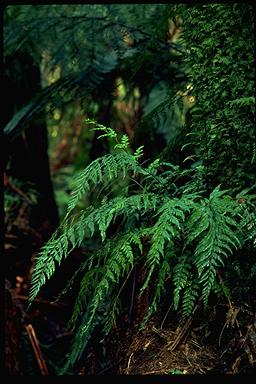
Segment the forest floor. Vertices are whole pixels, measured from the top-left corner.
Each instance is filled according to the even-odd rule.
[[[88,349],[76,374],[85,375],[91,374],[102,375],[106,374],[139,375],[181,375],[221,373],[236,374],[253,372],[256,348],[256,322],[253,313],[244,308],[238,308],[246,319],[247,326],[242,327],[235,320],[222,318],[222,322],[212,315],[212,319],[204,315],[200,311],[186,320],[180,321],[169,319],[164,326],[159,323],[155,317],[142,331],[135,327],[125,331],[121,329],[114,331],[115,337],[107,338],[101,349],[97,340],[93,341],[95,345]],[[17,280],[17,286],[13,289],[9,284],[6,288],[12,298],[12,306],[7,315],[6,322],[7,339],[11,334],[13,340],[7,344],[6,355],[9,360],[9,364],[13,364],[13,359],[11,355],[19,343],[23,346],[21,352],[23,356],[21,364],[17,362],[21,370],[28,366],[29,361],[33,361],[34,372],[44,374],[40,365],[40,360],[45,361],[48,373],[54,373],[70,345],[71,333],[66,326],[70,311],[69,304],[64,302],[53,303],[41,297],[35,302],[32,309],[27,310],[28,291],[26,283],[22,288],[23,281],[21,276]],[[28,331],[28,325],[32,330],[35,336],[34,341]],[[42,357],[38,356],[37,348]],[[106,355],[102,353],[104,347]],[[19,360],[18,353],[15,358]]]
[[[146,375],[163,375],[188,374],[203,374],[207,373],[219,363],[219,358],[218,351],[212,346],[205,346],[201,343],[199,338],[195,335],[187,337],[176,349],[175,344],[177,341],[177,332],[172,329],[158,329],[153,327],[142,334],[135,337],[128,351],[128,359],[126,368],[122,369],[124,374]]]

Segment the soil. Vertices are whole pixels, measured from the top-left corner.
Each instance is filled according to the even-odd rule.
[[[181,343],[176,349],[172,350],[172,346],[176,338],[177,334],[174,329],[158,329],[153,326],[150,330],[149,328],[142,334],[138,334],[134,339],[127,353],[127,366],[123,368],[122,373],[127,374],[150,375],[190,374],[203,374],[207,373],[215,366],[219,363],[219,357],[218,352],[214,347],[208,346],[204,346],[197,337],[189,336],[185,342]]]

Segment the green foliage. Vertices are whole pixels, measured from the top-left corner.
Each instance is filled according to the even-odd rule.
[[[198,273],[199,283],[203,286],[202,293],[203,299],[206,305],[216,276],[216,268],[224,265],[224,258],[228,257],[236,249],[241,246],[240,241],[236,234],[239,230],[240,226],[240,221],[235,221],[234,216],[236,215],[237,205],[232,199],[227,196],[223,196],[225,192],[220,192],[217,187],[210,195],[208,200],[205,201],[206,205],[202,204],[196,209],[188,222],[187,227],[189,234],[187,237],[187,244],[197,240],[194,256],[194,262]]]
[[[103,81],[103,76],[101,72],[102,68],[88,68],[88,70],[69,74],[61,78],[52,84],[45,88],[39,93],[23,107],[13,115],[11,119],[4,128],[4,134],[12,139],[19,135],[29,122],[39,114],[46,110],[51,111],[57,106],[70,102],[77,94],[81,95],[81,91],[86,97]],[[80,88],[80,83],[87,84]]]
[[[62,372],[63,373],[80,358],[95,328],[99,326],[104,334],[108,333],[115,322],[122,307],[119,296],[133,268],[143,261],[147,272],[141,286],[136,289],[140,295],[148,287],[152,293],[151,300],[143,325],[160,306],[167,279],[173,283],[173,303],[176,310],[180,308],[185,316],[189,316],[201,295],[206,307],[210,294],[215,292],[218,281],[216,269],[225,267],[227,262],[246,242],[250,242],[255,234],[255,225],[248,237],[247,232],[255,221],[254,196],[247,193],[248,204],[241,204],[218,186],[209,195],[202,189],[201,174],[201,167],[189,170],[182,170],[177,166],[156,160],[146,166],[139,165],[140,147],[133,155],[127,145],[127,139],[119,136],[110,128],[91,122],[104,136],[115,140],[121,147],[117,145],[112,153],[97,159],[90,164],[75,178],[66,216],[57,231],[43,247],[37,258],[31,281],[30,304],[34,299],[43,285],[54,273],[56,268],[70,253],[74,248],[82,245],[85,239],[94,238],[99,247],[93,252],[88,254],[77,272],[67,284],[71,287],[79,272],[83,274],[70,323],[75,333],[73,345]],[[84,209],[77,210],[80,199],[99,185],[103,185],[103,198],[99,201],[96,197],[93,204]],[[111,189],[112,181],[121,177],[130,179],[130,188],[124,188],[118,196],[112,197],[104,192]],[[180,186],[179,181],[182,177],[187,181]]]
[[[4,54],[5,58],[11,57],[18,52],[25,52],[32,56],[34,61],[41,67],[43,78],[43,90],[13,115],[11,119],[4,128],[4,133],[10,137],[18,135],[37,114],[59,108],[79,97],[86,106],[92,99],[101,105],[106,101],[111,101],[116,79],[123,78],[129,94],[137,87],[142,95],[147,95],[159,83],[165,84],[177,83],[181,81],[177,54],[179,48],[177,44],[167,40],[168,26],[168,21],[172,14],[172,7],[168,4],[114,4],[52,5],[11,5],[6,7],[4,15]],[[168,96],[168,100],[167,110],[171,103]]]
[[[118,284],[124,273],[128,273],[133,266],[134,262],[134,257],[132,249],[132,244],[138,245],[141,249],[141,244],[139,234],[135,231],[118,235],[109,241],[99,252],[101,257],[105,260],[105,264],[94,268],[91,275],[89,270],[81,282],[80,290],[76,301],[72,318],[70,323],[74,324],[82,311],[83,315],[81,324],[76,332],[73,347],[68,358],[67,365],[63,369],[65,370],[80,357],[84,349],[93,330],[98,323],[99,313],[103,306],[107,305],[113,284]],[[109,308],[107,315],[113,317],[113,308]],[[93,284],[92,292],[88,288],[88,284]],[[105,324],[105,329],[109,330],[110,326]],[[91,292],[93,298],[89,300]]]
[[[224,188],[232,188],[235,194],[245,187],[250,187],[254,181],[256,169],[255,152],[255,85],[254,36],[253,32],[255,20],[252,4],[240,4],[210,4],[190,6],[182,5],[177,6],[177,10],[183,19],[183,33],[182,38],[184,50],[184,62],[191,86],[189,94],[195,96],[195,105],[191,112],[190,120],[187,125],[188,140],[192,145],[195,160],[202,161],[206,169],[204,177],[209,190],[221,183]]]
[[[164,296],[169,297],[175,310],[189,317],[200,297],[207,307],[211,295],[228,297],[250,289],[255,278],[255,262],[252,256],[256,246],[255,185],[256,143],[254,126],[255,122],[253,26],[252,6],[236,4],[180,5],[158,4],[121,5],[117,4],[89,5],[10,6],[5,11],[4,51],[5,59],[21,50],[29,53],[40,66],[44,75],[44,89],[13,115],[4,128],[4,134],[13,139],[39,113],[61,107],[74,99],[85,100],[86,116],[102,115],[99,110],[111,109],[116,80],[121,79],[125,91],[123,98],[137,100],[140,120],[135,122],[134,151],[130,150],[128,137],[91,119],[86,119],[86,124],[102,138],[112,144],[110,153],[97,158],[75,175],[72,182],[67,181],[70,196],[62,195],[62,201],[68,208],[60,226],[38,254],[31,282],[30,303],[35,299],[43,285],[52,277],[56,269],[75,248],[83,246],[88,240],[94,243],[93,251],[86,254],[85,259],[68,282],[62,294],[66,293],[78,279],[80,286],[69,325],[76,336],[62,372],[66,372],[81,356],[93,333],[101,328],[103,336],[109,332],[122,310],[121,293],[133,269],[144,264],[145,276],[134,294],[141,295],[147,290],[150,296],[149,308],[142,325],[160,308]],[[170,18],[177,21],[176,15],[183,19],[181,38],[171,39],[169,35]],[[156,137],[164,138],[163,142],[168,144],[160,155]],[[239,292],[235,283],[236,279],[244,283]],[[217,280],[220,269],[224,282]],[[46,76],[54,80],[47,83]],[[139,97],[134,98],[135,89]]]
[[[180,375],[185,374],[180,370],[175,368],[173,369],[167,373],[170,375]]]
[[[58,207],[58,211],[61,219],[65,216],[70,198],[69,191],[72,190],[72,186],[74,177],[76,175],[76,171],[74,166],[73,165],[69,165],[64,167],[63,167],[58,171],[54,172],[53,176],[52,174],[52,179],[54,188],[54,192],[56,203]],[[78,205],[78,207],[83,208],[82,204]]]

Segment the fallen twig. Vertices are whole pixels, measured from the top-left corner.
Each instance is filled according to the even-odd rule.
[[[29,339],[31,343],[36,359],[42,375],[49,375],[48,369],[47,367],[40,348],[39,343],[34,330],[33,326],[30,324],[29,324],[26,326],[25,327],[28,333]]]
[[[132,352],[129,358],[128,363],[126,370],[126,374],[130,373],[129,372],[129,369],[132,357],[134,353]]]
[[[194,315],[197,310],[201,304],[201,298],[200,298],[192,313],[185,323],[184,325],[178,334],[174,341],[168,349],[171,352],[175,350],[180,343],[185,337],[192,323]]]
[[[24,192],[17,187],[11,182],[10,181],[10,180],[6,174],[4,174],[4,186],[6,187],[8,186],[15,192],[23,198],[30,204],[31,204],[31,201]]]

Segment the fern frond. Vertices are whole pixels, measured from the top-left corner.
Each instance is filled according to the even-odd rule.
[[[158,200],[156,195],[152,193],[141,193],[141,194],[124,197],[120,197],[114,198],[105,203],[93,212],[92,216],[94,216],[94,222],[98,224],[102,240],[104,242],[106,235],[106,231],[111,221],[114,221],[118,215],[122,215],[126,218],[129,218],[134,215],[135,212],[139,212],[142,214],[150,210],[155,210]]]
[[[116,297],[108,303],[106,303],[106,308],[104,314],[104,319],[105,317],[103,328],[103,332],[105,335],[109,334],[114,324],[115,327],[116,320],[120,312],[121,308],[121,301],[119,297],[118,296]]]
[[[156,194],[150,194],[141,194],[124,197],[117,197],[103,203],[97,208],[93,210],[91,206],[87,210],[82,210],[76,215],[66,218],[59,230],[63,232],[57,238],[57,234],[45,245],[37,256],[31,282],[30,301],[33,301],[40,289],[53,274],[56,268],[56,264],[60,264],[62,260],[66,258],[74,248],[80,246],[85,237],[92,237],[98,228],[103,243],[106,237],[106,232],[111,222],[119,215],[123,214],[125,218],[129,218],[136,212],[146,213],[150,210],[155,210],[158,200]]]
[[[165,199],[163,204],[157,212],[156,215],[160,215],[157,221],[153,227],[151,232],[152,238],[152,244],[150,249],[148,253],[146,262],[150,267],[149,274],[148,272],[147,278],[141,289],[141,294],[148,285],[151,277],[154,270],[160,263],[161,258],[164,256],[165,250],[165,246],[167,243],[172,244],[173,240],[179,238],[182,231],[182,227],[185,219],[185,212],[189,211],[191,208],[186,199],[173,199]]]
[[[185,287],[183,291],[182,300],[182,312],[185,317],[188,317],[192,312],[196,304],[197,300],[198,299],[200,290],[199,289],[200,287],[196,278],[193,274],[191,280],[187,281]]]
[[[135,151],[133,155],[136,160],[138,160],[143,154],[143,152],[144,146],[139,146],[141,147],[138,147]]]
[[[157,195],[150,193],[141,194],[124,197],[117,197],[107,201],[105,201],[97,208],[96,208],[87,215],[82,213],[76,223],[69,229],[68,235],[73,234],[73,240],[75,245],[80,245],[86,233],[91,237],[93,236],[98,227],[101,237],[103,243],[106,237],[106,232],[111,223],[115,220],[117,216],[122,215],[126,218],[131,217],[135,212],[139,212],[143,214],[151,210],[155,210],[158,202]]]
[[[91,296],[94,292],[94,288],[98,281],[101,276],[101,268],[99,267],[95,267],[95,268],[88,270],[85,274],[80,283],[80,287],[78,295],[77,295],[71,319],[69,321],[68,325],[73,331],[77,321],[84,310],[88,304],[90,300]]]
[[[250,97],[246,97],[238,98],[229,102],[231,106],[233,104],[240,107],[247,106],[255,106],[255,96],[248,96]]]
[[[216,268],[224,265],[224,259],[233,253],[234,249],[237,249],[241,244],[239,239],[234,231],[239,231],[239,223],[233,219],[233,217],[237,204],[232,200],[223,196],[223,192],[216,188],[211,194],[208,200],[204,199],[202,206],[198,205],[191,217],[188,223],[188,228],[190,232],[187,241],[187,245],[196,239],[198,242],[196,246],[193,261],[197,269],[200,285],[202,285],[202,295],[205,306],[207,304],[209,295],[213,286],[216,276]],[[197,223],[197,228],[194,227]]]
[[[231,292],[229,287],[222,281],[221,282],[216,280],[215,280],[212,288],[213,292],[217,295],[217,297],[221,298],[225,297],[226,299],[231,300]]]
[[[134,174],[139,171],[139,167],[134,157],[123,150],[121,153],[109,154],[99,158],[93,161],[78,175],[74,181],[73,191],[72,191],[70,200],[68,204],[67,217],[75,207],[83,195],[90,191],[92,188],[101,183],[105,183],[109,182],[113,179],[119,177],[121,173],[124,179],[129,171],[133,171]]]
[[[63,296],[72,289],[75,282],[78,278],[79,273],[83,273],[82,272],[87,266],[87,269],[90,269],[90,267],[88,267],[88,264],[89,266],[91,261],[89,257],[84,263],[83,261],[73,274],[71,278],[67,281],[65,288],[57,295],[54,301],[54,302],[58,302],[62,296]]]
[[[73,324],[81,312],[87,307],[81,323],[75,337],[73,346],[67,360],[64,371],[74,364],[76,360],[80,357],[84,350],[91,334],[97,324],[97,314],[101,306],[108,298],[109,293],[114,282],[116,285],[125,272],[127,273],[134,266],[134,256],[131,243],[141,244],[139,231],[133,231],[126,234],[119,235],[109,241],[106,254],[104,267],[99,267],[97,273],[98,275],[93,294],[89,303],[86,303],[84,299],[84,293],[87,293],[88,280],[86,275],[82,281],[77,301],[74,308],[72,319]]]
[[[129,137],[126,135],[122,135],[121,140],[121,142],[115,145],[114,148],[115,149],[124,149],[128,148],[129,142]]]
[[[171,274],[171,259],[174,255],[174,252],[172,248],[171,248],[169,252],[168,251],[160,266],[159,270],[157,274],[156,286],[155,291],[146,315],[144,319],[143,320],[141,327],[143,327],[146,323],[152,314],[156,312],[158,308],[158,305],[162,297],[162,295],[165,289],[165,284],[167,279],[170,278]]]
[[[28,103],[15,113],[11,119],[4,128],[4,134],[8,136],[9,139],[13,139],[21,133],[21,131],[27,127],[28,123],[40,113],[45,110],[45,107],[50,104],[53,105],[57,105],[60,103],[64,103],[64,98],[60,97],[60,94],[65,95],[66,99],[72,100],[75,94],[81,94],[81,90],[86,95],[90,94],[92,90],[98,86],[103,81],[103,74],[101,73],[96,74],[95,69],[88,67],[88,71],[83,70],[77,73],[69,74],[57,81],[41,91],[31,100]],[[91,75],[94,70],[93,76]]]
[[[251,241],[255,249],[256,247],[256,205],[254,202],[248,201],[244,206],[241,213],[242,213],[242,219],[240,223],[243,233],[244,241]],[[255,201],[255,197],[254,195],[254,199]]]
[[[174,286],[173,299],[174,309],[177,310],[178,308],[181,296],[181,292],[187,285],[187,284],[191,279],[192,274],[191,271],[191,267],[192,267],[190,259],[190,255],[189,253],[185,253],[179,257],[177,263],[174,268],[173,273],[173,280]]]
[[[41,252],[37,255],[35,267],[32,275],[29,301],[29,305],[34,300],[40,289],[45,283],[47,279],[51,277],[55,271],[56,263],[60,264],[63,258],[65,258],[68,253],[68,239],[66,234],[62,234],[57,238],[56,232],[52,237],[42,248]]]
[[[117,134],[111,127],[107,127],[101,124],[100,124],[94,120],[88,118],[84,121],[89,125],[93,125],[95,127],[90,130],[97,131],[101,131],[106,132],[97,138],[100,138],[104,137],[115,138],[115,139],[117,138]]]

